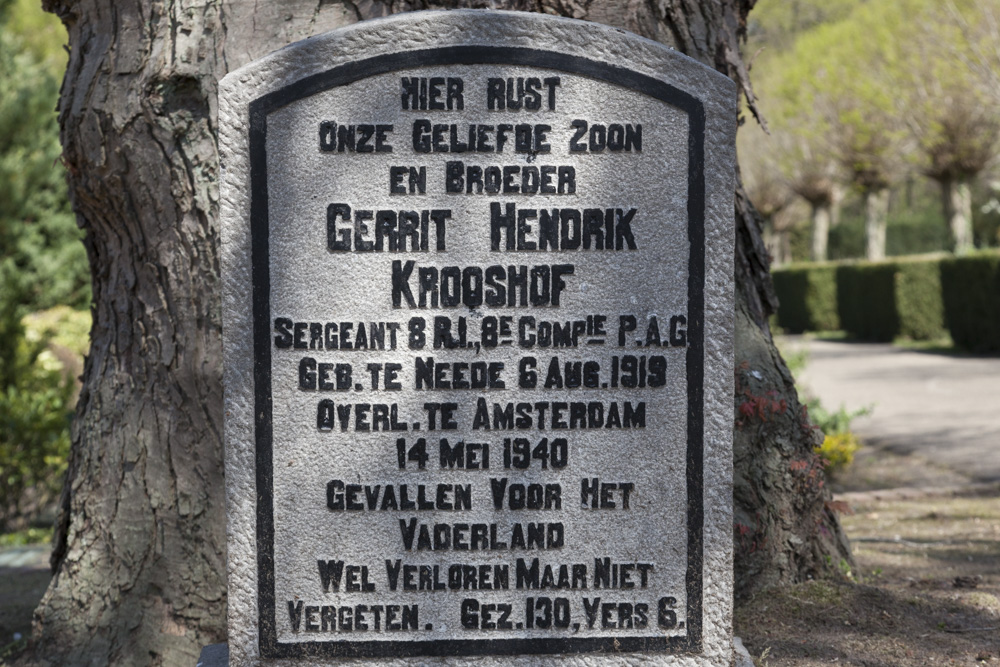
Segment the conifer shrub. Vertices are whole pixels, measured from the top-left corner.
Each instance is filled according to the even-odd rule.
[[[27,334],[21,319],[18,297],[24,292],[10,262],[0,262],[0,531],[23,528],[25,522],[54,500],[60,489],[70,445],[69,429],[72,405],[73,385],[63,372],[63,366],[48,348],[48,336]]]
[[[854,339],[888,343],[898,336],[919,340],[936,340],[945,334],[941,279],[941,255],[926,255],[920,257],[878,262],[855,261],[842,263],[801,264],[773,271],[774,283],[780,302],[777,325],[790,332],[844,330]]]

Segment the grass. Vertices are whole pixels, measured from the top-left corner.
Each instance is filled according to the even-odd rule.
[[[19,531],[7,533],[0,535],[0,548],[7,548],[39,544],[43,544],[51,542],[53,531],[52,527],[40,528],[34,527]]]

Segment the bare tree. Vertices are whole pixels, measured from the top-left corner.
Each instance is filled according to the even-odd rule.
[[[762,216],[762,234],[765,246],[769,255],[772,265],[781,265],[791,261],[789,242],[789,230],[782,223],[783,214],[794,201],[793,194],[783,182],[775,178],[770,178],[762,181],[755,181],[752,185],[748,178],[747,188],[748,196]]]
[[[740,52],[740,38],[753,0],[674,0],[664,3],[555,0],[523,0],[248,2],[243,0],[109,3],[98,0],[43,0],[69,28],[71,57],[58,109],[72,196],[93,268],[94,325],[53,554],[55,577],[35,615],[33,644],[25,660],[51,664],[192,665],[201,645],[225,639],[225,524],[222,477],[219,284],[217,212],[216,83],[226,72],[295,40],[359,20],[412,9],[463,6],[541,11],[607,23],[668,43],[738,81],[752,111],[756,105]],[[766,320],[776,307],[758,216],[740,186],[735,199],[738,370],[734,395],[738,591],[810,577],[850,556],[822,481],[821,465],[813,451],[816,435],[801,411],[792,379],[772,341]]]

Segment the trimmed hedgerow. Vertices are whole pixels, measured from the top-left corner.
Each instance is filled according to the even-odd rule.
[[[899,336],[920,340],[935,340],[950,330],[956,345],[978,352],[1000,351],[1000,254],[993,252],[961,258],[928,255],[887,261],[803,264],[775,270],[772,275],[780,303],[776,324],[792,333],[841,329],[857,340],[888,342]]]
[[[892,262],[858,262],[839,266],[836,271],[837,305],[842,329],[852,337],[862,340],[884,342],[892,341],[899,329],[899,322],[895,294],[895,282],[896,264]]]
[[[945,335],[944,314],[942,296],[940,258],[926,259],[896,260],[895,295],[899,326],[897,334],[916,340],[935,340]]]
[[[831,331],[841,328],[837,313],[836,278],[836,266],[828,264],[810,264],[808,265],[797,265],[775,270],[772,275],[776,292],[780,303],[777,315],[779,326],[791,333],[801,333],[805,331]]]
[[[966,257],[946,259],[941,262],[941,281],[945,318],[954,343],[973,352],[1000,352],[1000,254],[985,253]]]

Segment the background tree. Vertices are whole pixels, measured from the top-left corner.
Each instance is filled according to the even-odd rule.
[[[884,258],[890,184],[899,169],[904,135],[896,117],[896,106],[893,90],[886,85],[882,73],[887,68],[892,68],[899,59],[892,38],[893,24],[886,22],[882,4],[859,6],[843,20],[824,25],[802,36],[785,56],[787,65],[779,93],[787,105],[785,113],[795,116],[815,114],[822,119],[810,128],[812,137],[826,144],[828,154],[836,158],[850,185],[857,189],[864,202],[865,218],[866,256],[871,260]]]
[[[811,0],[788,2],[764,2],[763,15],[754,21],[754,26],[768,25],[757,29],[753,45],[761,44],[762,35],[778,47],[757,65],[764,70],[761,88],[771,93],[761,102],[774,133],[768,150],[792,189],[810,204],[810,258],[815,261],[827,260],[829,229],[836,222],[844,185],[852,186],[865,201],[867,249],[869,259],[884,257],[890,181],[895,171],[901,134],[894,120],[895,103],[878,76],[878,63],[891,57],[878,41],[886,36],[886,26],[879,26],[867,7],[856,0],[822,3]]]
[[[773,266],[791,262],[787,231],[782,224],[782,215],[794,201],[794,194],[775,171],[766,169],[757,175],[746,171],[745,182],[748,195],[760,214],[762,222],[762,239]]]
[[[755,53],[755,83],[774,138],[765,146],[765,159],[776,160],[791,185],[804,181],[801,191],[821,205],[813,208],[822,223],[825,194],[814,190],[815,175],[827,172],[827,159],[836,158],[842,175],[834,174],[834,185],[851,186],[846,192],[847,225],[831,238],[833,256],[878,258],[885,254],[971,248],[974,221],[979,243],[997,243],[996,230],[984,212],[972,221],[977,176],[993,167],[997,146],[997,103],[1000,99],[1000,5],[994,0],[894,0],[876,3],[848,0],[826,3],[816,0],[762,0],[749,19],[750,51]],[[812,258],[822,257],[822,225],[812,221]],[[797,232],[793,246],[799,258],[805,258],[810,245],[799,241],[805,236]],[[944,216],[926,206],[928,192],[935,191]],[[890,190],[901,181],[906,186],[900,197],[890,197]],[[867,228],[866,242],[860,242],[861,228]],[[895,225],[890,238],[886,217]],[[948,227],[956,229],[948,243]]]
[[[53,557],[55,577],[36,614],[33,644],[27,659],[60,664],[193,664],[201,645],[225,639],[225,559],[217,231],[216,83],[226,72],[293,41],[361,19],[417,8],[485,6],[541,11],[606,22],[667,43],[736,79],[753,111],[756,107],[738,42],[753,0],[680,0],[659,4],[596,0],[586,3],[540,0],[424,2],[402,0],[353,2],[156,2],[145,0],[111,6],[99,0],[44,0],[69,28],[71,57],[60,100],[60,124],[75,211],[87,234],[86,246],[92,264],[95,319]],[[827,507],[815,435],[798,402],[793,381],[771,339],[767,319],[776,306],[757,214],[740,186],[735,199],[738,370],[734,395],[737,588],[742,595],[766,585],[810,577],[850,556],[835,516]]]
[[[988,97],[993,108],[1000,108],[1000,5],[994,0],[972,0],[972,12],[960,12],[954,0],[948,0],[943,4],[950,20],[961,32],[964,44],[968,45],[968,49],[960,49],[955,53],[969,68]],[[982,206],[982,212],[995,217],[1000,211],[1000,179],[994,169],[988,180],[989,200]],[[1000,239],[1000,228],[994,227],[981,240],[995,245]]]
[[[738,143],[746,188],[751,200],[763,218],[763,236],[774,263],[783,264],[791,261],[790,232],[796,216],[800,214],[794,204],[796,195],[808,202],[811,237],[811,260],[826,261],[829,230],[836,220],[841,188],[836,178],[836,165],[829,156],[823,157],[824,147],[800,129],[809,120],[768,114],[772,131],[766,134],[761,128],[749,127],[740,132]]]
[[[71,373],[63,370],[62,358],[50,349],[46,327],[34,327],[43,316],[33,315],[31,328],[24,326],[28,314],[64,303],[79,308],[89,304],[89,270],[81,236],[68,201],[55,108],[61,74],[65,69],[65,32],[59,22],[30,0],[0,0],[0,531],[28,529],[50,507],[58,494],[69,446],[69,426],[74,388]]]
[[[971,25],[988,26],[997,19],[983,2],[949,2],[944,6],[924,0],[910,0],[902,9],[911,17],[901,34],[895,35],[905,59],[909,64],[924,63],[923,67],[904,67],[894,72],[901,95],[900,115],[906,122],[918,149],[917,164],[921,171],[940,185],[943,211],[951,234],[953,251],[962,255],[973,249],[972,185],[977,176],[986,169],[995,158],[1000,148],[1000,116],[995,107],[1000,98],[990,96],[1000,75],[990,68],[981,66],[985,46]],[[943,49],[950,57],[934,57]]]
[[[762,223],[762,238],[772,264],[782,264],[790,261],[790,254],[786,253],[788,237],[786,231],[778,226],[782,214],[794,200],[794,194],[788,187],[775,163],[772,153],[767,150],[767,142],[772,138],[760,128],[751,126],[739,132],[737,147],[740,157],[739,161],[743,166],[742,174],[745,188],[761,217]]]
[[[800,35],[814,28],[844,20],[865,0],[758,0],[747,21],[747,36],[748,52],[754,54],[766,49],[772,53],[780,53],[791,49]]]
[[[1,288],[9,299],[15,293],[19,294],[20,314],[61,304],[84,308],[89,302],[89,269],[79,230],[68,199],[64,170],[60,162],[61,149],[58,139],[57,116],[53,107],[66,59],[52,30],[61,28],[37,19],[46,15],[25,10],[29,0],[0,0],[0,262],[7,267]]]
[[[811,248],[810,259],[814,261],[824,261],[828,259],[828,247],[829,233],[832,226],[836,222],[837,210],[841,196],[841,188],[837,178],[836,167],[832,161],[809,157],[795,159],[793,173],[790,182],[790,188],[810,205]]]

